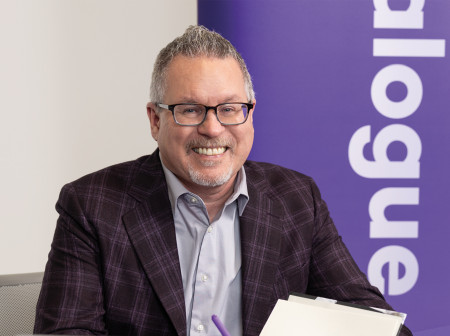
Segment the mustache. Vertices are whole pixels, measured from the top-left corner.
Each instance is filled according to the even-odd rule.
[[[235,146],[235,142],[232,138],[226,137],[221,137],[223,138],[212,139],[198,138],[190,140],[187,142],[185,147],[187,152],[194,148],[202,147],[206,148],[211,147],[233,147]]]

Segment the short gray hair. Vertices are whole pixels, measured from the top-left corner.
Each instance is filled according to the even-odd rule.
[[[150,100],[153,102],[162,102],[166,88],[166,80],[167,70],[171,62],[176,56],[180,55],[193,58],[203,56],[221,58],[232,57],[237,61],[241,69],[243,75],[247,97],[250,103],[254,100],[255,95],[251,78],[244,60],[231,43],[221,35],[202,26],[189,26],[183,35],[170,42],[167,46],[160,51],[155,62],[152,76],[152,80],[150,88]]]

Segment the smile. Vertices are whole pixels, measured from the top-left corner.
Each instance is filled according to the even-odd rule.
[[[207,156],[218,155],[222,154],[225,152],[227,148],[225,147],[217,147],[213,148],[192,148],[194,149],[192,150],[198,154],[207,155]]]

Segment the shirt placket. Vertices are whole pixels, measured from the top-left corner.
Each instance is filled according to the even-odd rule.
[[[198,258],[197,270],[194,283],[194,290],[191,321],[191,334],[207,334],[210,326],[210,321],[213,298],[216,291],[217,280],[212,276],[211,269],[215,265],[216,254],[215,250],[216,231],[210,223],[204,210],[205,217],[203,222],[204,226],[204,230],[203,237],[200,248]]]

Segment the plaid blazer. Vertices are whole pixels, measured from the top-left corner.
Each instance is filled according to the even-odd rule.
[[[56,208],[60,215],[57,224],[36,313],[35,333],[138,335],[186,335],[186,313],[173,218],[165,179],[157,150],[152,155],[110,167],[84,177],[63,187]],[[240,221],[242,256],[243,322],[243,335],[258,336],[278,298],[286,299],[290,292],[306,293],[346,301],[391,309],[377,289],[371,286],[350,255],[337,232],[319,192],[312,179],[297,172],[274,165],[247,161],[244,166],[247,176],[249,201]],[[405,327],[401,335],[412,335]]]

